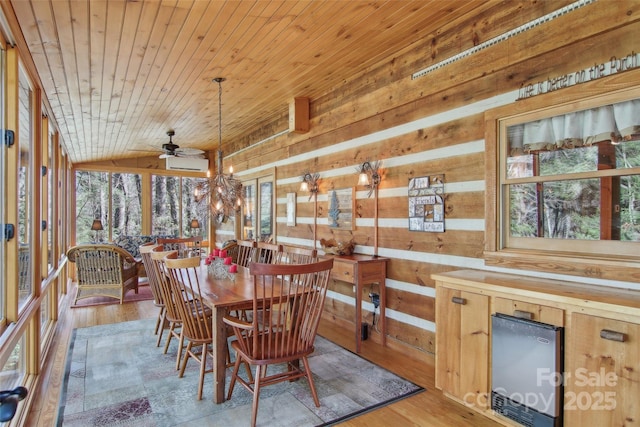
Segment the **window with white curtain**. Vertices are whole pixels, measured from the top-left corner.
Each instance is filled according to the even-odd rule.
[[[500,120],[500,148],[499,195],[500,199],[503,248],[532,249],[594,254],[627,255],[633,249],[628,244],[640,241],[640,99],[633,99],[576,111],[546,110],[547,116],[541,118],[537,112],[535,120],[526,120],[526,115]]]

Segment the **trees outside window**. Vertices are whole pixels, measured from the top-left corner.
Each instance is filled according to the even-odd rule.
[[[121,173],[111,173],[112,210],[111,223],[113,240],[120,235],[138,235],[142,234],[142,180],[141,175],[137,174]]]
[[[75,192],[76,196],[76,243],[84,243],[93,242],[96,240],[108,240],[109,232],[109,223],[108,208],[110,190],[109,189],[109,174],[105,172],[76,171],[76,188]],[[101,220],[104,230],[97,232],[90,229],[95,218]]]

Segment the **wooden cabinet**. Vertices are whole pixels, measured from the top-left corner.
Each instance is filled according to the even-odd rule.
[[[462,400],[472,399],[476,401],[476,396],[486,396],[488,392],[488,382],[489,362],[488,358],[489,340],[489,298],[484,295],[454,289],[442,286],[437,288],[436,303],[436,314],[438,321],[438,332],[436,336],[436,387]],[[480,401],[486,403],[487,399],[483,397]]]
[[[432,276],[436,283],[436,387],[455,400],[505,425],[521,425],[491,411],[488,395],[491,389],[491,313],[502,313],[564,327],[564,406],[563,415],[565,427],[600,426],[640,426],[640,351],[640,292],[626,289],[615,289],[577,283],[471,270],[461,270]]]
[[[576,426],[594,425],[601,426],[640,426],[640,407],[638,403],[640,396],[640,325],[613,319],[574,313],[571,318],[571,325],[567,335],[570,339],[565,352],[565,425]]]

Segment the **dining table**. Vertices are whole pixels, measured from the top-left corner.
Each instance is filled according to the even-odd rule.
[[[213,359],[214,383],[213,398],[215,403],[223,403],[225,399],[226,361],[227,351],[227,328],[223,320],[225,315],[231,310],[252,309],[254,290],[253,277],[250,273],[248,268],[238,266],[237,273],[230,274],[225,277],[220,278],[210,274],[207,266],[203,263],[197,270],[198,277],[201,288],[201,296],[205,304],[212,309]]]

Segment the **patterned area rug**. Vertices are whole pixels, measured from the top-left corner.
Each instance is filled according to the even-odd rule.
[[[174,339],[166,356],[155,344],[156,338],[152,333],[155,320],[147,319],[74,330],[67,359],[67,367],[59,411],[58,426],[158,426],[246,426],[250,424],[251,396],[242,386],[236,386],[231,400],[218,405],[212,402],[213,387],[211,373],[206,375],[203,399],[199,402],[196,397],[198,377],[198,366],[190,360],[184,377],[180,379],[175,368],[177,345]],[[420,392],[424,389],[385,370],[336,345],[321,337],[317,337],[315,353],[309,358],[321,404],[320,408],[315,407],[307,381],[286,382],[266,387],[261,391],[257,425],[262,426],[309,426],[330,425]],[[227,373],[227,387],[230,372],[228,368]]]

